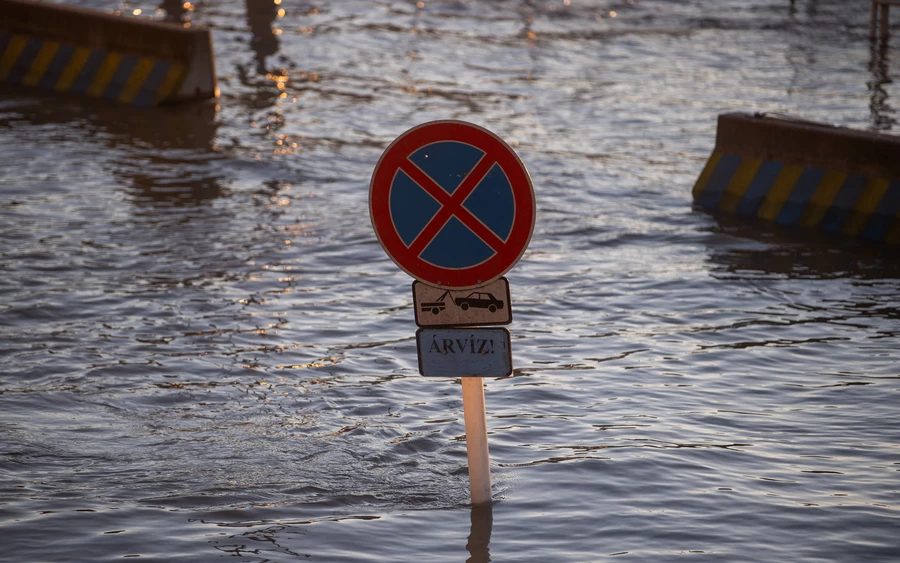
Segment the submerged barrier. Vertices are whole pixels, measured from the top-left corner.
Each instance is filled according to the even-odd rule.
[[[777,115],[730,113],[719,115],[715,148],[693,189],[694,201],[703,208],[765,219],[786,225],[801,225],[900,245],[900,137],[861,131]]]
[[[218,92],[211,38],[209,30],[115,15],[85,8],[49,4],[28,0],[0,0],[0,81],[61,92],[73,92],[140,106],[217,97]]]

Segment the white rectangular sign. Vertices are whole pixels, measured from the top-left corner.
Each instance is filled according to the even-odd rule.
[[[419,373],[424,376],[447,377],[503,377],[512,374],[512,363],[510,333],[506,328],[444,328],[440,329],[419,329],[416,334],[418,354]]]
[[[416,324],[421,327],[444,326],[481,326],[510,324],[512,319],[509,284],[504,276],[484,286],[466,290],[449,290],[428,285],[417,281],[413,283],[413,293]]]

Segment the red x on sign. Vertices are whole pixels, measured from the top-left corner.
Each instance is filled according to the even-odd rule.
[[[370,187],[370,215],[379,240],[392,260],[413,277],[427,284],[458,289],[476,287],[497,279],[512,267],[527,247],[534,227],[535,203],[532,184],[526,169],[511,148],[494,134],[480,127],[460,121],[439,121],[420,125],[402,134],[386,149],[374,171]]]

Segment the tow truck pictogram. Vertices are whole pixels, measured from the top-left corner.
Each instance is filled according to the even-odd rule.
[[[421,308],[422,312],[426,312],[431,311],[434,316],[438,314],[446,308],[446,304],[445,300],[451,291],[447,290],[439,296],[436,301],[423,303],[421,304]]]

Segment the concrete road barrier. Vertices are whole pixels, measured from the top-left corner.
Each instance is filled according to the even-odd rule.
[[[693,189],[694,201],[703,208],[773,221],[780,224],[813,227],[900,245],[900,137],[811,122],[777,115],[730,113],[719,116],[715,148]]]
[[[210,98],[219,95],[210,32],[201,28],[185,28],[178,24],[150,21],[77,7],[48,4],[30,0],[0,0],[0,81],[61,92],[70,92],[142,106]]]

